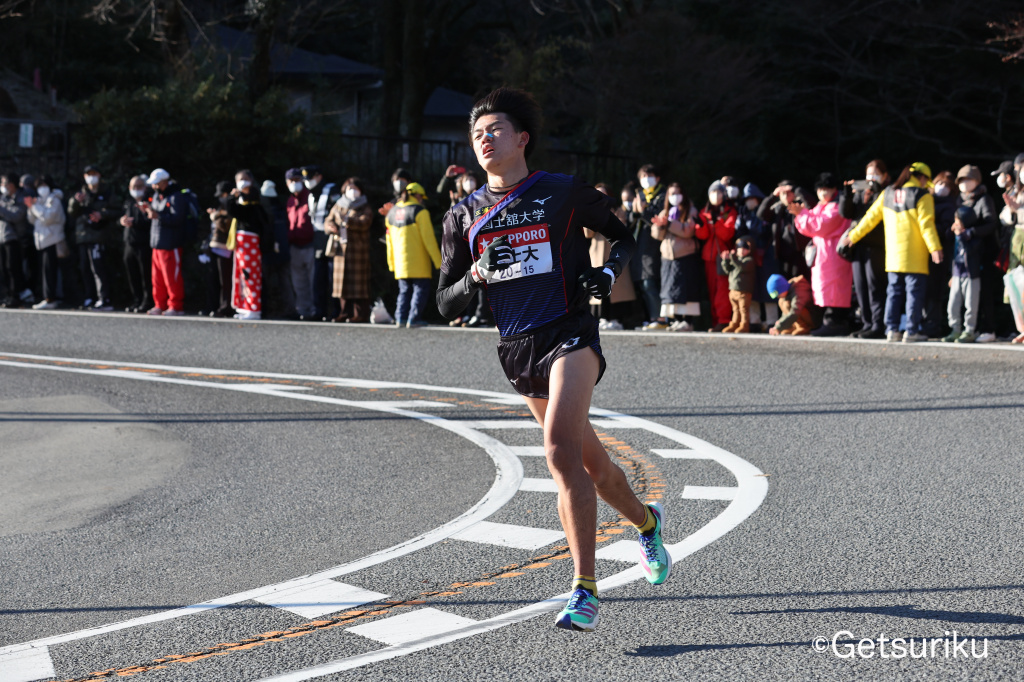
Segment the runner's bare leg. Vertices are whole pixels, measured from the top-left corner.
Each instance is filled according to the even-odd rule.
[[[639,525],[646,519],[646,510],[631,489],[623,471],[611,461],[589,422],[588,415],[592,393],[600,368],[598,355],[590,348],[564,355],[552,364],[549,381],[549,399],[524,398],[536,419],[543,426],[545,451],[549,470],[559,490],[558,503],[559,516],[572,554],[577,575],[594,575],[596,543],[596,494],[632,523]]]

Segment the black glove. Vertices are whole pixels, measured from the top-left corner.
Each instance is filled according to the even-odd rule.
[[[581,274],[578,281],[584,288],[589,295],[595,298],[603,299],[609,296],[615,280],[615,276],[612,270],[607,267],[600,268],[594,267],[590,267]]]
[[[502,235],[488,244],[481,256],[474,264],[471,270],[473,279],[478,282],[488,282],[496,278],[497,273],[512,265],[516,262],[514,249],[508,245],[507,237]]]

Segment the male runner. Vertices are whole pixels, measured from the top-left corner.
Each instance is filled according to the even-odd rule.
[[[595,576],[596,494],[639,528],[642,566],[650,583],[661,584],[669,575],[672,561],[662,542],[663,513],[659,504],[643,505],[633,493],[622,470],[612,462],[587,419],[592,393],[606,366],[599,343],[597,321],[588,313],[588,298],[609,296],[614,279],[623,271],[636,245],[629,231],[608,209],[605,195],[571,176],[528,171],[526,159],[536,145],[541,110],[529,92],[500,87],[475,104],[469,119],[470,136],[478,161],[489,177],[486,185],[449,210],[443,220],[442,264],[437,300],[439,311],[450,320],[462,312],[481,286],[485,286],[501,336],[497,352],[507,377],[543,428],[547,464],[559,490],[558,511],[574,562],[573,594],[554,622],[559,628],[592,632],[598,623],[598,599]],[[603,268],[591,267],[583,227],[602,233],[611,244],[611,255]]]

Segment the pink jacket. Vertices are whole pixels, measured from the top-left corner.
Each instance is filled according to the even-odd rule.
[[[832,201],[825,203],[820,203],[811,210],[805,209],[795,217],[795,226],[798,232],[812,239],[817,251],[815,262],[812,268],[811,275],[814,303],[819,306],[840,307],[849,307],[851,303],[852,279],[852,264],[837,254],[836,247],[840,238],[852,222],[840,215],[838,202]]]

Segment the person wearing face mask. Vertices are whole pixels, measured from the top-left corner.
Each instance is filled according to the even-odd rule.
[[[930,262],[925,301],[922,312],[922,331],[930,338],[939,338],[945,336],[947,329],[947,302],[949,291],[952,252],[950,244],[943,239],[944,257],[941,263]],[[950,188],[956,188],[955,176],[949,171],[942,171],[934,175],[931,191],[935,205],[935,221],[937,233],[943,238],[952,227],[956,213],[958,193]]]
[[[641,329],[650,330],[664,330],[669,326],[658,319],[661,306],[661,267],[660,242],[654,239],[651,232],[652,220],[663,210],[666,199],[666,189],[662,183],[659,169],[654,164],[645,164],[636,173],[642,190],[635,194],[633,210],[639,215],[635,237],[637,244],[637,253],[634,259],[640,266],[639,288],[642,294],[646,309],[645,323]]]
[[[328,239],[325,229],[324,222],[331,209],[341,196],[337,185],[326,181],[319,167],[315,165],[302,167],[303,184],[308,191],[307,203],[309,207],[308,212],[314,231],[313,247],[314,251],[313,300],[315,312],[314,317],[319,320],[326,320],[329,312],[330,304],[330,269],[333,258],[326,255],[325,251]]]
[[[939,264],[943,259],[942,244],[935,227],[934,199],[928,190],[932,176],[931,168],[924,163],[916,162],[904,168],[897,180],[878,197],[855,228],[841,238],[840,245],[856,244],[882,221],[886,243],[886,268],[888,275],[887,299],[885,313],[886,341],[910,343],[928,340],[921,332],[921,315],[929,271],[928,260]],[[899,330],[902,312],[906,314],[906,335]]]
[[[652,235],[660,244],[661,265],[660,280],[661,305],[659,323],[667,325],[668,331],[692,331],[700,313],[702,267],[695,237],[695,223],[698,213],[678,182],[668,185],[663,210],[652,219]]]
[[[314,244],[314,230],[309,211],[309,190],[304,186],[301,170],[294,168],[286,172],[285,179],[289,194],[285,204],[288,221],[288,238],[290,253],[290,275],[295,304],[295,310],[300,320],[310,321],[315,319],[315,309],[313,292],[315,253]]]
[[[244,169],[235,173],[235,188],[231,190],[232,201],[228,203],[227,212],[231,219],[235,240],[233,245],[234,257],[232,305],[237,311],[234,318],[244,320],[260,320],[262,315],[263,275],[263,253],[272,237],[272,226],[260,199],[259,192],[254,186],[254,178],[251,171]]]
[[[102,183],[99,168],[90,165],[85,167],[83,187],[68,200],[67,214],[75,223],[75,239],[79,253],[79,265],[84,287],[84,308],[99,311],[113,311],[110,295],[107,259],[107,243],[109,229],[120,217],[120,204],[116,202],[108,187]]]
[[[712,327],[711,331],[720,332],[731,323],[733,306],[729,298],[729,278],[720,268],[722,255],[732,250],[737,216],[737,211],[727,199],[726,187],[720,181],[716,181],[708,188],[708,203],[700,212],[695,232],[696,237],[704,243],[700,253],[705,265],[705,275],[711,307]]]
[[[152,270],[150,239],[151,222],[143,208],[149,204],[149,195],[146,184],[147,176],[142,175],[131,178],[128,190],[129,197],[125,200],[119,224],[123,227],[123,238],[124,250],[123,259],[132,296],[132,300],[126,308],[126,312],[143,313],[153,306],[150,279]]]
[[[726,194],[726,199],[734,205],[737,203],[741,195],[741,190],[732,175],[726,175],[719,181],[724,185]]]
[[[0,304],[1,308],[17,308],[24,304],[31,305],[34,301],[32,291],[26,284],[23,267],[22,235],[28,227],[27,208],[17,189],[16,176],[6,175],[0,177],[0,270],[3,274],[3,283],[6,288],[6,297]]]
[[[957,207],[967,206],[974,210],[977,219],[971,230],[971,239],[977,239],[981,242],[978,248],[982,265],[980,273],[981,290],[978,314],[978,334],[977,341],[982,343],[995,341],[1001,326],[997,318],[997,305],[1002,306],[1003,292],[1002,272],[994,265],[1000,251],[999,234],[999,220],[994,201],[983,184],[981,172],[977,166],[967,165],[960,169],[957,175],[957,186],[960,192],[957,202]]]
[[[739,206],[736,227],[736,237],[745,236],[751,238],[756,267],[757,286],[754,293],[750,316],[751,325],[762,324],[764,329],[770,328],[779,317],[779,308],[777,302],[768,294],[767,283],[771,276],[780,272],[775,253],[770,226],[756,214],[765,199],[763,192],[754,183],[747,183],[742,190],[742,201]]]
[[[825,309],[824,324],[811,333],[816,336],[844,336],[849,334],[849,312],[853,282],[852,265],[837,253],[836,248],[841,237],[852,222],[840,214],[838,203],[839,182],[831,172],[820,173],[815,185],[818,203],[812,210],[793,202],[787,208],[795,217],[794,225],[801,234],[811,238],[816,248],[815,260],[811,270],[811,282],[815,305]]]
[[[860,313],[859,327],[850,335],[857,338],[879,339],[885,336],[884,315],[887,281],[885,270],[885,246],[884,229],[875,229],[852,248],[853,281]],[[864,180],[849,180],[844,183],[843,190],[839,197],[839,211],[841,216],[857,223],[883,189],[891,183],[885,162],[881,159],[874,159],[866,165]]]
[[[150,244],[152,251],[152,267],[151,272],[153,307],[146,312],[150,315],[184,316],[184,282],[182,272],[182,253],[186,240],[187,222],[191,201],[190,196],[171,177],[167,170],[159,168],[153,170],[145,182],[152,190],[151,201],[142,208],[151,221],[150,234]]]
[[[325,228],[328,233],[337,235],[340,240],[339,252],[334,256],[333,283],[333,296],[339,299],[340,311],[334,322],[369,323],[371,307],[370,276],[370,230],[375,214],[365,195],[363,183],[358,177],[350,177],[343,184],[341,197],[332,208],[325,222]]]
[[[38,310],[52,309],[59,306],[57,289],[58,283],[58,246],[65,238],[65,229],[66,215],[63,205],[64,196],[60,189],[54,187],[50,176],[41,176],[38,180],[34,180],[35,188],[25,186],[23,193],[23,201],[27,208],[27,219],[32,224],[36,249],[41,253],[43,276],[43,300],[32,307]]]

